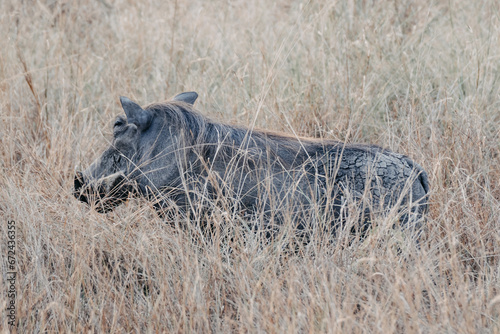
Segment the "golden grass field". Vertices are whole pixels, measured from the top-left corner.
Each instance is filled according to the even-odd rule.
[[[0,249],[1,256],[0,323],[3,332],[123,332],[408,333],[480,333],[500,331],[500,4],[493,0],[410,1],[254,1],[2,0],[0,4]],[[159,218],[149,202],[137,198],[103,216],[72,197],[74,168],[86,168],[109,144],[114,117],[122,112],[118,98],[123,94],[143,105],[166,100],[187,89],[199,92],[197,109],[216,120],[299,135],[375,144],[406,154],[427,169],[431,185],[430,208],[420,246],[380,220],[366,238],[345,242],[349,235],[315,239],[295,253],[286,252],[280,243],[264,243],[240,220],[230,219],[223,208],[203,218],[215,225],[217,234],[211,241],[196,237],[199,226],[178,217],[175,225]],[[8,325],[8,224],[15,220],[16,326]]]

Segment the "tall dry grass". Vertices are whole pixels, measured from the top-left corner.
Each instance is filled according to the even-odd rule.
[[[0,185],[1,253],[0,325],[7,332],[7,220],[17,221],[17,332],[354,332],[411,332],[454,333],[499,332],[500,114],[500,4],[496,1],[276,1],[157,1],[105,0],[29,1],[1,0],[0,5]],[[184,90],[196,90],[200,95],[197,107],[212,118],[303,135],[377,144],[411,156],[428,171],[432,189],[426,233],[418,248],[395,229],[376,229],[365,239],[347,243],[317,238],[295,255],[284,251],[280,244],[264,243],[242,223],[217,210],[205,218],[216,226],[217,236],[208,242],[197,237],[198,227],[178,216],[165,223],[146,201],[134,200],[104,216],[77,202],[70,194],[75,166],[87,166],[109,142],[111,121],[120,112],[118,95],[126,95],[144,104],[164,100]]]

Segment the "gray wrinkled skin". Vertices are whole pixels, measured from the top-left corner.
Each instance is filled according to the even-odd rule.
[[[195,212],[200,209],[210,209],[221,197],[232,203],[233,212],[262,215],[266,221],[278,222],[291,213],[297,227],[304,228],[313,221],[309,213],[315,210],[329,216],[333,222],[347,216],[349,205],[355,203],[360,221],[367,222],[373,214],[386,214],[396,206],[401,223],[419,222],[427,208],[428,179],[425,171],[408,157],[374,146],[293,137],[282,134],[247,129],[214,122],[195,111],[193,105],[198,95],[192,91],[177,95],[172,101],[143,108],[123,96],[120,101],[127,117],[119,115],[114,125],[112,145],[89,168],[75,176],[75,197],[94,206],[99,212],[107,212],[126,200],[130,193],[150,198],[161,215],[174,206],[182,212]]]

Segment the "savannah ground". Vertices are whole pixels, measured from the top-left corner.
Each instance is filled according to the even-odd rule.
[[[500,188],[500,6],[498,1],[175,1],[88,0],[80,1],[0,1],[0,252],[1,256],[0,325],[3,331],[34,332],[277,332],[388,333],[393,332],[456,333],[499,332],[500,294],[499,262]],[[215,226],[212,240],[202,239],[197,222],[175,217],[166,223],[145,200],[133,199],[110,214],[98,214],[71,195],[75,166],[87,167],[109,144],[114,117],[122,112],[117,98],[124,94],[143,105],[164,100],[189,89],[200,93],[196,108],[214,119],[299,135],[376,144],[410,156],[427,170],[431,184],[430,209],[419,247],[386,219],[379,219],[366,239],[345,242],[349,235],[341,234],[329,241],[319,236],[296,253],[286,251],[281,242],[265,243],[240,220],[232,218],[224,205],[202,218]],[[15,220],[16,299],[8,297],[8,222]],[[10,327],[6,307],[15,300],[15,327]]]

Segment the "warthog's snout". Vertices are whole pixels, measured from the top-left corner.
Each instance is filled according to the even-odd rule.
[[[96,181],[90,181],[85,179],[82,172],[77,171],[74,180],[74,196],[79,200],[95,207],[96,211],[103,213],[110,211],[127,199],[129,192],[131,192],[133,188],[123,173],[119,172],[100,179]]]

